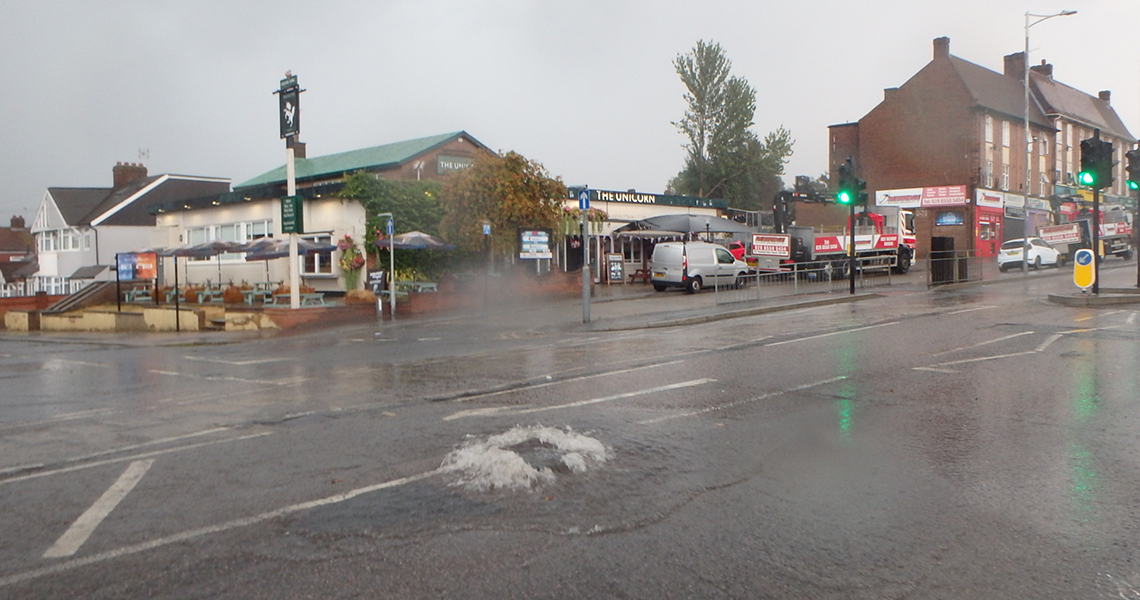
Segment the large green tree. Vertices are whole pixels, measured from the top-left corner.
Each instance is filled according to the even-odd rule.
[[[450,241],[473,255],[479,255],[484,247],[483,222],[489,222],[492,230],[491,242],[496,255],[505,255],[518,251],[517,228],[556,228],[563,215],[563,199],[567,197],[567,189],[559,178],[551,178],[542,165],[512,151],[502,155],[489,154],[478,157],[472,166],[449,177],[443,188],[441,196],[446,214],[441,223],[441,233]]]
[[[672,123],[688,138],[685,168],[670,182],[670,188],[680,194],[728,199],[735,207],[756,210],[764,204],[764,199],[782,188],[781,174],[794,145],[789,132],[782,127],[767,135],[762,142],[751,129],[756,107],[756,92],[745,79],[730,75],[731,63],[718,43],[699,41],[690,53],[678,56],[674,62],[675,69],[686,89],[684,96],[687,106],[683,120]]]
[[[359,201],[365,209],[367,233],[364,240],[359,240],[370,254],[383,255],[378,263],[382,269],[388,264],[387,250],[376,250],[374,243],[385,230],[387,218],[378,215],[389,212],[394,216],[396,234],[416,230],[438,236],[440,223],[445,213],[440,200],[441,184],[434,181],[389,181],[365,172],[359,172],[348,175],[341,197]],[[425,277],[439,276],[448,260],[446,253],[416,250],[396,253],[396,268],[398,272],[416,272],[416,276]]]

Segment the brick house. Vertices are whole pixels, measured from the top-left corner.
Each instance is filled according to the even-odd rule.
[[[932,61],[899,87],[885,90],[883,101],[857,122],[830,126],[830,163],[832,169],[851,156],[875,203],[916,210],[917,257],[924,258],[931,249],[974,250],[981,256],[993,256],[1003,240],[1022,237],[1023,232],[1051,222],[1050,201],[1085,194],[1073,184],[1079,168],[1079,143],[1099,128],[1101,137],[1114,143],[1119,163],[1114,187],[1102,191],[1104,202],[1129,203],[1123,180],[1123,154],[1137,142],[1110,104],[1110,92],[1092,96],[1054,80],[1052,65],[1044,64],[1030,68],[1030,98],[1028,116],[1030,135],[1029,186],[1026,190],[1025,80],[1025,59],[1023,51],[1006,56],[1002,74],[949,54],[949,38],[934,39]]]

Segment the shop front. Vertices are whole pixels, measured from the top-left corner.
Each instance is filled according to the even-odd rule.
[[[973,203],[967,194],[969,186],[963,185],[884,190],[876,192],[875,205],[879,207],[895,207],[915,210],[916,258],[925,260],[933,250],[940,253],[975,250],[977,246],[977,237],[974,232],[976,219]]]
[[[588,238],[584,243],[580,235],[567,234],[564,239],[560,266],[566,271],[576,271],[582,267],[582,243],[588,244],[590,266],[595,283],[612,283],[629,282],[630,276],[646,270],[654,246],[657,242],[682,238],[679,234],[617,233],[618,229],[636,221],[667,215],[685,214],[712,217],[720,216],[728,207],[726,200],[673,195],[655,194],[632,191],[623,192],[589,189],[591,217]],[[564,200],[564,209],[571,219],[581,220],[576,190],[571,190],[570,198]],[[620,276],[624,281],[610,281]]]
[[[975,220],[974,224],[975,246],[980,257],[991,257],[996,256],[1004,239],[1004,193],[989,190],[977,189],[975,193]]]

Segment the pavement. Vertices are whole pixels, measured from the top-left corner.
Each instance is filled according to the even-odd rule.
[[[831,291],[797,294],[791,284],[775,285],[762,288],[760,298],[743,302],[718,304],[717,293],[709,289],[693,296],[677,289],[658,293],[649,284],[596,285],[589,306],[590,321],[585,323],[581,297],[523,302],[474,313],[400,319],[398,311],[396,321],[379,321],[297,331],[143,333],[15,332],[0,331],[0,341],[26,341],[125,346],[190,346],[239,343],[280,336],[324,335],[331,329],[351,329],[360,327],[413,329],[460,322],[469,327],[510,329],[533,328],[596,332],[681,326],[754,315],[879,298],[886,294],[934,292],[978,285],[995,285],[1022,282],[1029,278],[1072,277],[1072,267],[1048,268],[1022,275],[1019,271],[999,272],[995,263],[984,261],[980,281],[929,287],[925,264],[916,264],[906,276],[892,275],[890,285],[857,289],[853,296],[844,284]],[[1113,259],[1101,265],[1101,295],[1082,294],[1075,286],[1072,294],[1050,296],[1050,300],[1063,304],[1083,306],[1105,306],[1123,303],[1140,303],[1140,290],[1136,286],[1136,262]]]

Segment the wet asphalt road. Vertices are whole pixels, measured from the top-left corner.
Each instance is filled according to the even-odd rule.
[[[612,332],[590,330],[540,312],[366,327],[221,345],[137,346],[7,339],[0,341],[0,556],[0,598],[1140,598],[1138,559],[1140,350],[1135,308],[1075,309],[1049,304],[1044,295],[1073,288],[1063,273],[959,290],[886,290],[881,298],[682,327]],[[606,459],[528,489],[477,489],[459,484],[471,475],[439,468],[452,451],[521,425],[573,431],[605,445]],[[514,453],[536,463],[558,452],[531,445]],[[708,301],[675,295],[677,303]]]

